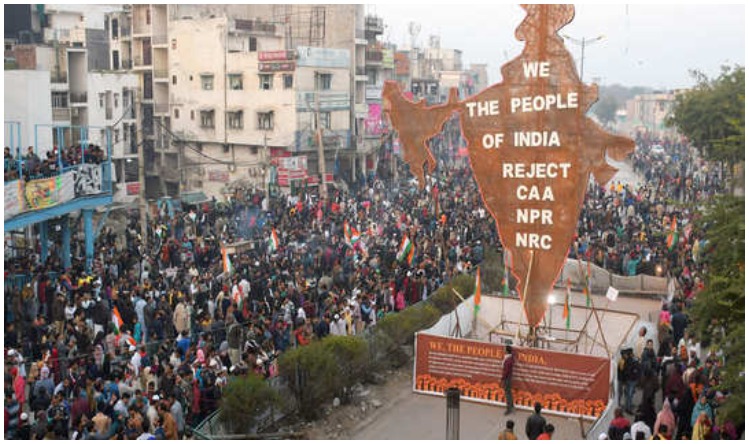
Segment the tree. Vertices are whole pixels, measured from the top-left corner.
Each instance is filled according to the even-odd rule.
[[[690,310],[690,314],[703,341],[722,350],[725,357],[725,368],[721,375],[721,389],[730,393],[726,403],[720,410],[722,417],[732,419],[736,425],[744,422],[745,392],[745,275],[744,254],[745,248],[744,203],[743,197],[724,196],[718,199],[709,206],[704,222],[708,247],[704,260],[709,267],[705,282],[706,288],[696,296],[695,302]]]
[[[278,393],[267,382],[257,375],[249,374],[250,375],[232,378],[224,389],[221,401],[220,419],[226,431],[231,434],[248,434],[254,432],[260,418],[280,405],[280,399]]]
[[[616,121],[616,113],[620,105],[616,99],[612,96],[604,96],[597,103],[593,111],[596,116],[605,127]]]
[[[741,66],[730,67],[724,66],[719,76],[711,80],[698,71],[691,72],[697,83],[695,88],[677,96],[672,116],[668,119],[668,124],[674,126],[696,146],[707,160],[720,162],[722,166],[728,166],[727,176],[732,178],[735,166],[744,161],[745,92],[745,68]]]

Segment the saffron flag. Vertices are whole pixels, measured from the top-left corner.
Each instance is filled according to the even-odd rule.
[[[222,244],[221,250],[223,266],[223,272],[230,275],[234,272],[234,268],[230,258],[225,247]]]
[[[567,278],[567,282],[564,307],[563,308],[563,317],[566,321],[566,327],[569,331],[570,328],[571,316],[571,304],[570,300],[571,294],[571,279]]]
[[[124,323],[122,319],[119,311],[117,307],[115,306],[112,310],[112,321],[116,326],[119,329],[117,330],[121,329],[121,328]]]
[[[278,250],[280,244],[276,229],[274,227],[271,232],[270,238],[269,241],[269,250],[270,252],[274,252]]]
[[[586,297],[586,307],[590,307],[591,303],[591,264],[589,260],[587,263],[587,271],[584,276],[584,280],[583,293]],[[582,264],[581,260],[578,260],[579,268],[582,275]]]
[[[677,221],[675,216],[672,216],[672,219],[666,242],[669,251],[672,251],[678,242],[677,227]]]
[[[414,253],[414,248],[413,244],[408,237],[409,236],[405,234],[400,245],[399,250],[396,257],[398,261],[402,261],[407,260],[410,266]]]
[[[480,267],[477,267],[475,287],[474,309],[477,314],[480,309],[481,297],[481,288],[480,271]]]

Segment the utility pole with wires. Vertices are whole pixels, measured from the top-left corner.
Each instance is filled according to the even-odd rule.
[[[144,141],[145,135],[142,127],[140,132],[140,141],[138,144],[138,170],[139,192],[139,210],[141,230],[141,241],[145,251],[148,239],[147,236],[148,231],[147,226],[147,212],[146,189],[144,146]],[[133,90],[135,93],[133,99],[136,110],[136,121],[143,123],[140,95],[140,91]]]
[[[580,69],[580,81],[583,82],[584,80],[584,67],[585,49],[586,45],[598,42],[605,38],[605,35],[600,35],[594,38],[590,38],[588,39],[584,37],[582,39],[578,39],[571,37],[567,35],[563,35],[564,38],[577,45],[581,46]]]
[[[318,77],[315,83],[315,111],[316,133],[318,148],[318,167],[320,174],[320,196],[323,200],[327,198],[327,190],[325,181],[326,171],[325,155],[324,151],[323,134],[320,118],[320,98],[321,84],[322,80]]]

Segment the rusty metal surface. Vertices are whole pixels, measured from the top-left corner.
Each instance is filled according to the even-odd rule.
[[[407,101],[395,82],[386,82],[383,91],[384,110],[401,139],[405,160],[423,188],[425,168],[428,173],[434,168],[434,158],[426,142],[440,131],[442,125],[452,112],[459,113],[461,129],[466,140],[472,169],[486,207],[495,219],[502,243],[511,253],[512,271],[518,281],[517,290],[523,300],[528,323],[534,327],[541,322],[548,306],[548,296],[564,262],[574,235],[588,179],[592,173],[597,183],[604,184],[618,171],[606,162],[606,156],[622,161],[634,148],[634,142],[627,138],[610,134],[584,115],[598,97],[598,86],[582,84],[573,61],[557,32],[574,18],[574,7],[570,5],[522,5],[528,14],[515,32],[517,39],[526,43],[523,53],[502,67],[503,81],[461,101],[452,94],[448,103],[431,107]]]

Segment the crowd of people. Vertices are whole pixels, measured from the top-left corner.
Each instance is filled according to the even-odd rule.
[[[642,229],[635,251],[647,251],[665,258],[663,267],[680,288],[664,302],[657,324],[657,343],[648,337],[647,327],[642,327],[634,347],[622,349],[618,365],[618,376],[620,405],[603,439],[736,439],[743,434],[743,425],[719,420],[717,413],[726,398],[732,394],[719,390],[727,357],[717,345],[725,334],[725,327],[713,321],[709,334],[699,338],[693,331],[687,311],[704,287],[703,278],[709,265],[704,260],[705,245],[704,234],[696,226],[697,212],[682,211],[662,218],[663,208],[676,203],[699,203],[727,190],[718,170],[711,167],[679,141],[645,141],[646,150],[638,150],[633,157],[633,166],[645,180],[643,188],[661,197],[659,202],[635,197],[634,202],[639,203],[633,216]],[[650,227],[660,222],[662,232],[674,215],[681,230],[670,246],[667,241],[653,245]],[[635,410],[635,401],[639,392],[641,401]],[[634,417],[632,422],[624,413]],[[652,215],[653,203],[656,209]]]
[[[251,372],[269,378],[277,376],[276,358],[285,351],[329,335],[355,335],[376,324],[379,319],[422,300],[457,274],[467,272],[482,262],[485,248],[500,248],[494,222],[483,206],[471,172],[464,162],[444,162],[425,190],[418,190],[413,182],[387,183],[375,177],[353,191],[336,190],[326,200],[309,191],[293,196],[271,197],[259,190],[239,190],[226,202],[211,201],[173,211],[164,204],[150,211],[144,240],[137,215],[130,215],[122,232],[107,227],[98,238],[91,272],[86,274],[82,239],[73,244],[74,267],[65,270],[55,253],[42,264],[37,253],[6,259],[6,273],[33,270],[28,284],[5,290],[5,344],[6,438],[179,438],[216,410],[229,376]],[[666,259],[669,272],[678,266],[684,245],[670,251],[657,231],[671,215],[660,193],[671,191],[669,182],[662,187],[640,188],[617,184],[611,189],[592,187],[580,220],[579,235],[570,254],[587,256],[613,272],[647,271],[638,264]],[[637,169],[657,168],[652,161],[635,156]],[[705,189],[696,181],[686,188],[685,195]]]
[[[14,158],[10,147],[6,146],[4,150],[4,174],[5,182],[21,179],[26,181],[40,179],[54,176],[66,168],[83,163],[90,164],[100,164],[106,157],[106,153],[100,146],[91,144],[84,147],[79,144],[63,149],[58,158],[57,148],[48,151],[45,156],[40,157],[34,150],[34,146],[29,146],[25,155]]]

